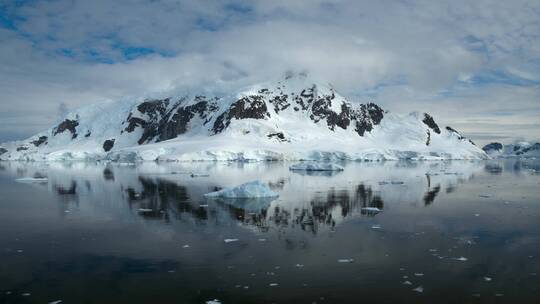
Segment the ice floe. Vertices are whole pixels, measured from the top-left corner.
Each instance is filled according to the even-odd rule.
[[[24,183],[46,183],[48,182],[48,178],[42,177],[37,178],[33,177],[22,177],[24,178],[20,178],[16,179],[17,182]]]
[[[352,259],[338,259],[338,263],[353,263],[354,261],[354,259],[350,258]]]
[[[272,191],[269,187],[258,180],[242,184],[236,187],[226,188],[218,191],[205,194],[204,196],[208,198],[256,198],[271,197],[275,197],[279,196],[276,192]]]

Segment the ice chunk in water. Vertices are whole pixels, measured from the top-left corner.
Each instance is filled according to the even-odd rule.
[[[361,212],[375,214],[381,212],[382,210],[378,208],[374,207],[363,207],[362,209],[361,207]]]
[[[235,242],[239,241],[239,239],[233,238],[229,239],[224,239],[224,242],[227,243]]]
[[[338,262],[341,263],[353,263],[354,261],[354,259],[338,259]]]
[[[29,177],[23,177],[25,178],[20,178],[16,179],[17,182],[24,183],[46,183],[48,182],[48,178],[42,177],[37,178]]]
[[[208,198],[251,198],[272,197],[276,197],[280,195],[273,191],[267,186],[257,179],[256,181],[245,183],[236,187],[222,189],[222,190],[210,193],[203,195]]]
[[[422,293],[424,290],[423,286],[419,286],[416,288],[412,290],[419,293]]]

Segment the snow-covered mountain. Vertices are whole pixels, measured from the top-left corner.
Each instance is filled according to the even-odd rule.
[[[361,160],[432,159],[487,159],[487,154],[451,127],[439,127],[429,114],[416,112],[406,115],[392,114],[373,103],[354,104],[338,94],[330,85],[315,83],[303,74],[291,75],[275,83],[258,84],[225,97],[218,97],[178,95],[160,99],[131,101],[92,105],[71,113],[53,127],[28,139],[1,145],[0,160],[99,160],[103,159],[130,162],[140,160],[165,160],[188,161],[213,160],[327,160],[338,159]]]
[[[482,149],[491,157],[540,157],[540,143],[518,142],[514,144],[503,145],[503,144],[497,142],[493,142],[484,146]]]

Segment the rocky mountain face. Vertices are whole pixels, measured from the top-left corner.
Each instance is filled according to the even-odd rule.
[[[234,120],[253,119],[265,120],[277,116],[283,111],[289,108],[296,112],[302,113],[314,123],[323,122],[332,132],[336,128],[347,129],[352,127],[358,136],[363,136],[365,132],[371,131],[375,125],[379,124],[384,116],[384,111],[374,103],[354,105],[342,101],[337,110],[332,109],[332,102],[336,97],[333,91],[328,95],[316,95],[317,85],[302,90],[299,94],[292,93],[289,95],[281,90],[273,91],[262,89],[255,94],[241,97],[233,102],[223,111],[220,105],[222,99],[197,96],[188,104],[185,97],[173,102],[170,98],[159,100],[151,100],[142,102],[128,116],[123,124],[127,125],[123,132],[134,132],[138,128],[142,129],[142,136],[137,140],[138,144],[162,141],[172,139],[189,131],[193,120],[197,120],[212,136],[224,132]],[[276,133],[279,139],[284,140],[283,133]],[[431,123],[436,125],[430,116]],[[275,136],[268,133],[270,137]]]
[[[483,157],[484,153],[451,127],[441,129],[428,113],[410,115],[403,118],[406,123],[401,130],[407,140],[404,147],[394,145],[399,141],[391,140],[400,129],[401,118],[390,114],[374,103],[359,104],[350,102],[335,92],[331,86],[314,83],[300,74],[275,83],[261,84],[224,97],[194,96],[173,96],[164,98],[87,107],[70,114],[51,129],[23,141],[4,144],[0,149],[0,159],[36,160],[45,159],[74,159],[83,158],[101,159],[116,151],[127,151],[161,156],[165,153],[179,155],[207,151],[210,145],[214,154],[224,152],[244,155],[246,151],[254,152],[254,147],[264,147],[264,154],[289,155],[293,158],[302,158],[301,152],[309,147],[312,151],[340,150],[333,143],[340,143],[348,155],[366,150],[375,150],[375,158],[392,158],[393,151],[415,152],[403,154],[414,157],[414,153],[448,158],[452,151],[445,151],[441,144],[447,141],[457,141],[467,151],[466,156],[474,158]],[[239,145],[229,148],[231,141]],[[225,141],[220,145],[213,145],[220,140]],[[359,154],[353,158],[363,158]],[[417,147],[418,143],[426,148]]]

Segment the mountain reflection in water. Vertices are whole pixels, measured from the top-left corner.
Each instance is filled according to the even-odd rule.
[[[228,219],[264,231],[271,228],[282,229],[299,229],[315,234],[320,230],[330,230],[347,219],[363,216],[376,216],[377,213],[361,211],[367,207],[385,209],[386,201],[393,203],[413,203],[422,202],[426,206],[435,203],[440,191],[453,192],[461,184],[474,176],[474,172],[482,169],[482,165],[474,162],[389,162],[368,164],[350,163],[344,172],[290,172],[284,163],[253,164],[249,163],[228,164],[220,163],[167,164],[151,163],[130,166],[107,163],[58,163],[44,164],[8,163],[5,167],[19,176],[47,176],[49,190],[60,197],[63,205],[67,202],[78,204],[86,200],[101,200],[106,196],[112,204],[123,204],[139,216],[148,220],[161,220],[167,222],[188,217],[199,223],[217,218],[222,221]],[[280,198],[264,199],[232,199],[206,200],[203,194],[248,181],[259,178],[280,194]],[[192,172],[203,172],[209,176],[192,177]]]
[[[516,159],[489,161],[341,163],[345,171],[328,173],[290,172],[288,163],[142,163],[135,165],[108,163],[42,163],[0,162],[0,272],[0,303],[49,303],[59,300],[70,303],[204,303],[217,298],[222,303],[357,303],[397,303],[401,302],[454,303],[483,302],[536,303],[540,284],[540,204],[540,161]],[[204,194],[258,179],[280,196],[276,198],[244,199],[205,199]],[[23,184],[17,178],[27,178]]]

